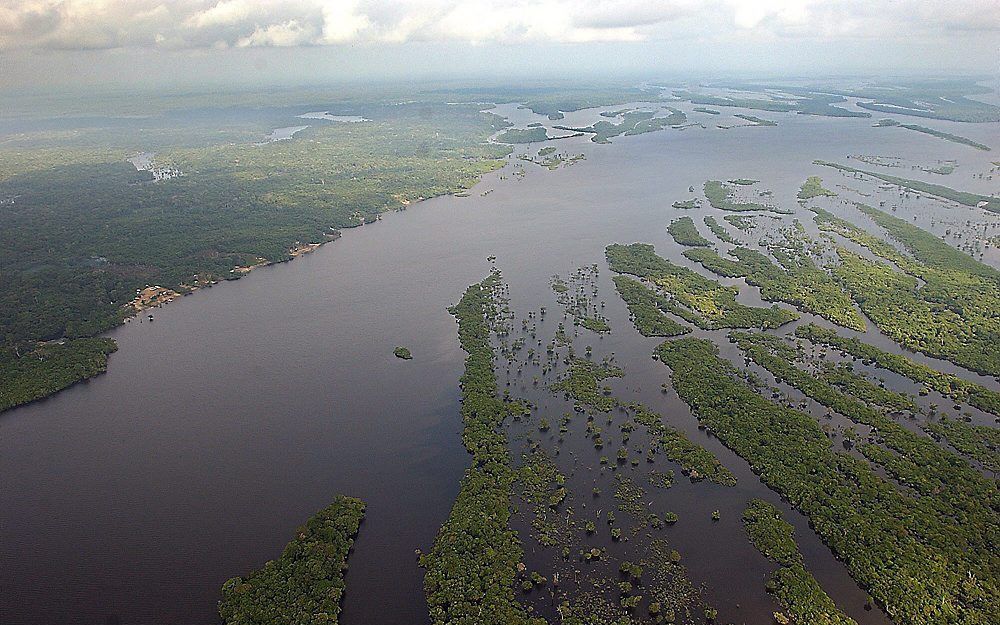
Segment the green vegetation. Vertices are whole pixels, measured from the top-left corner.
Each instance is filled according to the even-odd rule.
[[[689,210],[690,209],[698,208],[701,202],[696,198],[686,200],[682,201],[677,201],[673,202],[672,206],[673,208]]]
[[[751,542],[768,558],[778,563],[780,567],[768,581],[768,588],[791,615],[795,622],[819,625],[856,625],[855,621],[841,612],[804,566],[801,554],[794,539],[794,528],[783,519],[779,510],[763,500],[751,500],[743,514],[744,525]]]
[[[990,151],[990,147],[961,136],[956,135],[940,131],[927,127],[914,124],[903,124],[891,119],[881,119],[874,125],[877,127],[900,127],[919,132],[957,143],[967,145],[985,151]]]
[[[749,232],[755,225],[751,217],[740,215],[724,215],[723,219],[738,229],[744,232]]]
[[[817,268],[806,255],[791,248],[772,248],[772,253],[781,265],[776,267],[763,253],[743,247],[738,247],[729,252],[737,261],[729,260],[718,255],[713,249],[698,249],[685,251],[685,256],[700,263],[709,270],[722,276],[743,278],[750,284],[759,287],[762,299],[788,303],[800,309],[820,316],[844,327],[864,331],[866,325],[863,318],[854,307],[850,298],[825,271]]]
[[[679,464],[685,474],[695,481],[705,479],[726,486],[735,486],[737,479],[718,459],[715,455],[703,447],[694,443],[681,431],[663,424],[663,417],[640,404],[630,404],[628,408],[632,413],[633,419],[648,430],[651,440],[664,454],[668,459]]]
[[[109,355],[118,349],[116,343],[109,338],[81,338],[58,343],[42,345],[18,357],[13,350],[0,350],[0,411],[37,400],[63,389],[79,381],[98,375],[106,370]]]
[[[669,318],[663,311],[669,311],[672,305],[667,298],[647,288],[641,283],[625,276],[614,276],[613,280],[620,295],[629,309],[631,320],[640,334],[647,337],[654,336],[664,337],[677,336],[691,332],[689,328]]]
[[[852,365],[848,363],[837,363],[821,362],[818,366],[817,377],[824,382],[839,389],[844,392],[857,398],[867,404],[891,410],[909,411],[911,414],[920,412],[920,409],[910,396],[892,391],[871,382],[863,376],[853,371]]]
[[[563,119],[563,113],[596,107],[617,105],[645,101],[653,101],[659,99],[657,93],[635,88],[624,87],[620,88],[564,88],[552,90],[541,89],[527,90],[527,93],[517,90],[507,94],[500,94],[488,91],[481,96],[483,101],[523,101],[525,107],[540,115],[545,115],[551,120]]]
[[[715,106],[737,107],[776,112],[789,112],[795,109],[794,105],[788,102],[747,98],[738,98],[704,95],[686,91],[674,91],[673,96],[688,100],[695,104]]]
[[[545,127],[534,127],[525,129],[508,129],[497,137],[497,141],[501,143],[514,144],[522,144],[549,141]]]
[[[873,364],[896,373],[928,387],[956,401],[964,401],[975,407],[1000,417],[1000,394],[987,388],[954,375],[939,372],[927,366],[913,361],[903,355],[890,353],[856,339],[841,337],[833,331],[811,324],[796,327],[795,335],[815,343],[828,345],[862,360],[865,364]]]
[[[861,444],[860,451],[871,462],[878,465],[897,481],[923,496],[918,502],[924,514],[938,516],[943,525],[957,523],[963,530],[951,536],[951,541],[967,551],[966,557],[987,572],[1000,568],[1000,559],[996,555],[996,547],[1000,542],[1000,516],[995,511],[1000,509],[1000,492],[995,481],[986,478],[947,449],[893,421],[882,411],[842,392],[811,373],[795,365],[796,352],[779,338],[770,335],[734,333],[730,336],[750,358],[775,376],[811,398],[857,423],[870,427],[878,434],[877,442]]]
[[[978,85],[974,79],[956,78],[939,80],[913,80],[901,83],[869,84],[856,88],[830,91],[849,96],[873,100],[872,102],[859,102],[858,106],[872,111],[963,122],[1000,122],[1000,106],[973,99],[966,96],[989,93],[988,88]]]
[[[682,217],[671,222],[668,227],[668,231],[677,243],[684,246],[694,246],[711,247],[711,242],[704,238],[698,231],[693,221],[690,217]]]
[[[694,107],[693,110],[697,112],[700,112],[713,115],[718,115],[722,112],[716,110],[703,107]]]
[[[337,624],[345,588],[343,579],[349,554],[365,512],[365,504],[359,499],[340,496],[331,505],[317,513],[296,531],[296,536],[285,548],[280,557],[247,576],[230,579],[223,585],[219,611],[222,621],[228,625],[240,625]]]
[[[714,217],[709,215],[704,217],[704,222],[718,239],[726,243],[736,245],[740,245],[739,241],[732,237],[724,227],[716,221]]]
[[[953,201],[966,206],[975,207],[983,204],[982,209],[1000,214],[1000,198],[959,191],[945,186],[897,177],[885,174],[857,169],[835,163],[817,160],[813,163],[851,173],[867,175],[904,188]]]
[[[398,358],[407,360],[412,359],[412,355],[409,349],[405,347],[399,346],[394,349],[394,355]]]
[[[872,83],[865,81],[857,86],[845,87],[838,80],[826,84],[818,83],[803,87],[791,85],[750,83],[745,81],[727,85],[721,85],[744,91],[779,91],[794,95],[797,99],[792,106],[801,113],[845,117],[871,117],[870,113],[847,110],[832,104],[846,102],[845,96],[871,101],[859,101],[856,106],[873,111],[965,122],[981,122],[1000,121],[1000,107],[967,97],[973,95],[990,93],[991,89],[978,84],[974,78],[950,78],[946,79],[897,81],[889,83]]]
[[[539,157],[543,157],[548,156],[552,154],[556,151],[556,147],[552,146],[547,146],[539,149],[537,153]]]
[[[704,183],[704,193],[710,204],[715,208],[722,210],[738,212],[755,211],[770,211],[785,214],[790,214],[790,212],[773,206],[765,205],[753,202],[734,201],[735,191],[724,183],[714,180],[709,180]]]
[[[494,272],[482,282],[469,287],[458,304],[449,310],[458,319],[460,343],[467,354],[465,372],[461,378],[462,393],[463,443],[473,457],[473,464],[467,469],[449,517],[440,529],[432,549],[421,557],[420,562],[426,569],[424,582],[431,622],[436,625],[462,623],[486,623],[522,625],[545,622],[530,617],[515,597],[517,567],[523,552],[516,533],[509,526],[511,511],[510,498],[516,475],[509,458],[506,435],[499,430],[509,410],[497,393],[490,334],[490,322],[498,314],[494,293],[501,288],[500,273]]]
[[[208,109],[188,115],[170,114],[120,122],[121,126],[84,128],[68,133],[25,132],[0,144],[0,198],[17,198],[0,204],[0,349],[30,354],[40,342],[94,336],[120,324],[136,310],[129,303],[148,284],[182,293],[245,273],[238,268],[292,259],[291,249],[336,238],[337,230],[375,221],[385,211],[402,209],[417,200],[467,189],[484,173],[500,167],[511,148],[487,142],[506,123],[498,116],[480,112],[481,105],[425,102],[401,105],[374,100],[364,104],[368,123],[315,123],[291,140],[255,145],[268,129],[290,124],[288,108],[262,108],[249,122],[228,109]],[[163,181],[123,160],[138,146],[156,152],[156,160],[178,168],[185,175]]]
[[[1000,374],[1000,347],[995,339],[1000,333],[1000,273],[945,244],[932,235],[906,222],[867,206],[858,205],[859,209],[882,226],[912,254],[912,258],[901,253],[884,240],[820,209],[813,209],[821,230],[836,233],[868,249],[881,260],[873,261],[843,248],[836,249],[841,263],[833,268],[833,276],[851,295],[866,315],[885,333],[906,348],[949,360],[974,371],[995,375]]]
[[[564,513],[559,510],[568,495],[565,483],[565,477],[547,454],[540,450],[536,450],[522,457],[522,466],[517,470],[520,489],[520,497],[531,507],[532,513],[531,525],[536,539],[540,544],[550,547],[569,544],[574,529],[568,512]]]
[[[828,196],[832,197],[838,194],[822,187],[822,179],[818,176],[810,176],[802,185],[797,195],[798,199],[806,200],[821,196]]]
[[[658,131],[670,126],[684,123],[686,116],[683,112],[672,108],[670,114],[665,117],[655,117],[655,112],[645,111],[626,111],[621,114],[621,120],[618,124],[603,120],[587,127],[579,127],[555,126],[555,128],[562,130],[592,134],[592,141],[599,143],[609,143],[611,138],[621,135],[628,136]]]
[[[607,333],[611,331],[611,328],[606,319],[594,317],[585,316],[579,318],[579,325],[584,328],[600,334],[601,333]]]
[[[933,436],[946,439],[956,450],[979,463],[986,470],[996,474],[1000,471],[1000,429],[987,426],[981,426],[942,417],[940,421],[927,423],[924,427]]]
[[[734,117],[742,119],[749,122],[754,126],[775,126],[779,125],[775,122],[770,120],[760,118],[752,115],[742,114],[735,114]]]
[[[555,392],[561,392],[581,403],[603,412],[609,412],[619,403],[614,398],[603,394],[598,387],[598,383],[610,377],[619,377],[623,374],[621,369],[609,363],[595,363],[589,360],[577,357],[572,359],[566,374],[559,380],[550,385],[550,389]]]
[[[843,96],[832,93],[826,89],[817,91],[805,88],[769,85],[753,85],[742,81],[734,84],[718,84],[717,86],[730,88],[747,93],[753,92],[780,91],[794,95],[794,98],[779,96],[781,98],[763,99],[744,97],[723,97],[687,92],[674,92],[675,96],[689,98],[693,103],[723,106],[732,106],[776,112],[790,112],[795,111],[801,114],[806,114],[836,117],[870,117],[870,114],[846,109],[833,104],[848,102]]]
[[[700,419],[724,443],[748,461],[761,480],[809,517],[814,529],[846,565],[855,579],[866,588],[894,621],[923,625],[945,623],[985,625],[999,620],[995,567],[984,568],[977,560],[996,556],[968,552],[967,545],[973,531],[953,521],[946,522],[925,503],[878,476],[864,460],[833,451],[828,437],[811,416],[766,400],[745,383],[733,365],[718,356],[718,350],[709,340],[686,338],[663,343],[655,353],[671,369],[674,388]]]
[[[708,279],[689,269],[673,264],[658,256],[651,245],[638,243],[629,245],[612,244],[606,248],[606,257],[613,272],[632,275],[649,281],[661,291],[672,296],[671,300],[657,300],[656,306],[704,329],[733,328],[776,328],[798,317],[795,313],[777,307],[763,308],[744,306],[736,301],[737,290]]]

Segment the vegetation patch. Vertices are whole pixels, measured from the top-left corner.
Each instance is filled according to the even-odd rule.
[[[912,124],[903,124],[891,119],[881,119],[874,125],[877,127],[899,127],[926,134],[952,142],[970,146],[983,151],[990,151],[990,147],[985,145],[961,136],[948,133],[923,126]]]
[[[547,141],[551,138],[547,136],[546,128],[542,127],[534,127],[523,129],[509,129],[500,134],[497,138],[497,142],[511,144],[522,144]]]
[[[510,498],[516,475],[510,461],[506,436],[500,428],[509,411],[497,394],[489,325],[498,313],[494,295],[501,287],[500,275],[495,271],[482,282],[469,287],[458,304],[449,310],[458,318],[460,343],[468,355],[462,381],[463,444],[473,457],[473,464],[467,469],[448,519],[440,529],[432,549],[419,559],[426,571],[424,585],[431,622],[438,625],[468,622],[525,625],[542,625],[544,620],[531,618],[515,596],[516,571],[523,552],[518,536],[509,526],[511,511]]]
[[[407,360],[412,359],[412,355],[409,349],[406,347],[399,346],[394,349],[394,355],[398,358]]]
[[[604,380],[613,377],[619,377],[623,374],[621,369],[608,362],[598,364],[586,359],[576,357],[572,359],[566,374],[559,380],[549,386],[552,391],[561,392],[581,403],[603,412],[609,412],[618,405],[617,400],[609,395],[604,394],[598,385]]]
[[[826,272],[816,267],[807,256],[789,248],[771,250],[782,266],[774,265],[763,253],[744,247],[736,247],[729,253],[736,261],[724,258],[712,249],[687,250],[685,256],[700,263],[712,272],[723,276],[744,278],[748,284],[760,287],[761,297],[767,300],[784,302],[827,319],[844,327],[864,331],[866,325],[863,318],[854,307],[852,300]]]
[[[676,265],[658,256],[651,245],[637,243],[629,245],[612,244],[606,248],[606,257],[613,272],[632,275],[650,282],[663,293],[671,295],[671,299],[657,299],[657,306],[698,326],[707,329],[730,328],[776,328],[797,318],[795,313],[777,307],[763,308],[744,306],[736,301],[737,289],[725,287],[687,268]]]
[[[1000,198],[956,190],[942,185],[907,179],[880,173],[857,169],[835,163],[817,160],[815,164],[826,166],[850,173],[867,175],[910,190],[923,193],[952,201],[970,207],[979,207],[991,212],[1000,213]]]
[[[726,243],[737,245],[741,243],[731,236],[723,226],[710,215],[704,217],[704,222],[718,239]]]
[[[618,275],[613,278],[617,290],[629,309],[631,319],[637,330],[644,336],[657,336],[664,337],[677,336],[691,332],[689,328],[675,321],[666,315],[664,311],[670,311],[672,305],[668,298],[649,289],[639,282],[626,276]]]
[[[340,496],[331,505],[317,513],[296,531],[296,537],[287,545],[279,558],[269,562],[260,569],[246,576],[231,579],[223,585],[219,611],[222,621],[228,625],[286,625],[290,623],[316,623],[337,624],[345,588],[344,579],[349,554],[365,513],[365,504],[359,499]]]
[[[811,574],[805,569],[800,552],[794,538],[794,529],[782,516],[779,510],[763,500],[756,499],[750,501],[743,514],[743,523],[752,544],[767,557],[781,566],[769,580],[767,586],[789,613],[794,622],[821,625],[856,625],[855,621],[841,612]]]
[[[753,202],[737,200],[735,191],[725,183],[714,180],[709,180],[704,183],[704,193],[710,204],[715,208],[722,210],[737,212],[760,211],[770,211],[783,214],[790,214],[790,211],[784,210],[774,206]]]
[[[817,197],[825,196],[832,197],[838,194],[822,187],[822,179],[818,176],[810,176],[802,185],[797,195],[798,199],[805,200],[811,199]]]
[[[111,338],[80,338],[40,346],[18,357],[14,349],[0,349],[0,412],[24,404],[46,397],[79,381],[90,378],[106,371],[108,356],[117,350],[117,345]]]
[[[882,226],[913,255],[908,257],[884,240],[820,209],[813,209],[821,230],[835,233],[865,247],[880,259],[874,261],[843,248],[837,248],[840,264],[832,268],[833,276],[851,295],[865,314],[885,333],[906,348],[949,360],[971,370],[992,375],[1000,375],[1000,346],[994,338],[1000,334],[1000,318],[995,313],[1000,307],[1000,273],[962,253],[915,226],[870,207],[859,205],[859,209]]]
[[[670,367],[674,388],[702,422],[730,448],[747,460],[762,480],[810,518],[812,526],[894,621],[925,625],[943,623],[989,623],[997,620],[995,569],[984,570],[970,558],[962,537],[968,536],[955,521],[945,523],[925,505],[877,475],[865,461],[833,451],[826,435],[811,416],[764,399],[745,382],[733,365],[718,357],[718,349],[707,340],[685,338],[663,343],[656,352],[662,362]]]
[[[707,247],[711,247],[711,242],[704,238],[698,231],[693,221],[690,217],[682,217],[671,222],[668,227],[668,231],[677,243],[684,246]]]

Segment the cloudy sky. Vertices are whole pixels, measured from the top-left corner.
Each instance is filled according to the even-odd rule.
[[[788,73],[961,71],[994,74],[1000,73],[1000,0],[208,0],[0,0],[0,87],[39,87],[69,84],[148,84],[246,80],[293,83],[314,80],[551,76],[569,73],[599,76],[745,72],[763,74]]]

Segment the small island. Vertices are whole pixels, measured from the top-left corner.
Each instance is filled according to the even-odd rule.
[[[405,347],[400,346],[395,348],[393,353],[396,357],[401,359],[408,360],[413,358],[411,353],[409,349]]]

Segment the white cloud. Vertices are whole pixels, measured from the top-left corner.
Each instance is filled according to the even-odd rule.
[[[707,38],[732,36],[789,37],[906,37],[918,33],[960,31],[1000,31],[1000,2],[993,0],[469,0],[0,0],[0,49],[78,49],[146,47],[185,48],[322,45],[353,43],[399,43],[409,41],[461,41],[470,43],[636,41],[673,39],[697,33]]]

